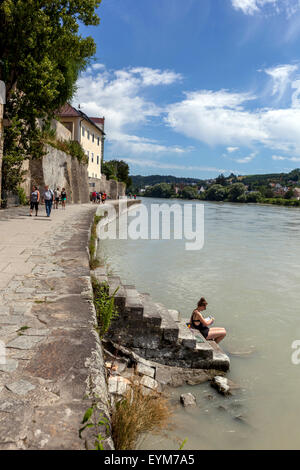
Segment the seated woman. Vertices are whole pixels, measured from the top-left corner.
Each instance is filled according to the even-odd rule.
[[[214,317],[207,322],[202,315],[202,311],[206,310],[207,302],[204,297],[200,297],[202,298],[198,301],[197,308],[193,312],[190,321],[192,328],[199,330],[202,335],[208,340],[213,340],[218,343],[226,337],[226,332],[225,328],[220,327],[220,328],[216,327],[208,328],[214,321]]]

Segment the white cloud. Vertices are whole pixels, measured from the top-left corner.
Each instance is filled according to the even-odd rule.
[[[285,160],[293,162],[300,162],[300,158],[298,157],[286,157],[274,155],[273,154],[272,159],[275,161],[285,161]]]
[[[73,100],[75,107],[80,103],[81,109],[90,116],[106,116],[105,129],[107,133],[107,139],[112,145],[114,151],[139,153],[140,152],[165,153],[170,152],[179,154],[185,151],[179,147],[162,145],[154,140],[144,139],[128,132],[138,128],[152,119],[160,117],[163,111],[159,106],[143,97],[143,88],[153,86],[166,86],[181,80],[182,76],[172,71],[147,68],[141,67],[117,70],[113,72],[108,71],[103,64],[94,64],[79,79],[77,83],[78,90]]]
[[[232,0],[232,4],[235,9],[238,10],[242,10],[243,13],[250,15],[252,15],[260,10],[264,5],[269,3],[273,4],[277,4],[277,0]]]
[[[222,145],[233,147],[240,145],[249,145],[249,143],[267,139],[267,134],[256,114],[247,111],[241,106],[254,97],[247,94],[243,94],[231,93],[225,90],[215,92],[209,91],[202,91],[186,93],[186,99],[178,103],[169,106],[166,121],[173,129],[187,136],[201,141],[211,146]]]
[[[241,163],[242,164],[251,162],[256,156],[257,154],[257,152],[254,152],[252,153],[248,156],[234,160],[238,163]]]
[[[245,14],[249,15],[253,15],[263,10],[264,7],[269,5],[274,8],[275,13],[285,12],[285,14],[289,17],[295,14],[299,8],[300,4],[299,0],[231,0],[232,6],[237,10],[241,10]]]
[[[143,167],[163,169],[190,171],[201,171],[208,172],[227,173],[231,173],[236,170],[229,170],[221,169],[214,167],[201,166],[187,165],[182,165],[170,163],[164,163],[153,160],[145,159],[141,159],[137,160],[130,158],[125,158],[126,162],[130,163],[130,164]]]
[[[136,74],[140,76],[142,80],[143,85],[148,86],[165,85],[169,85],[173,83],[181,80],[182,78],[181,74],[176,73],[172,71],[162,71],[158,69],[154,69],[143,67],[136,67],[138,68],[133,68],[129,71],[133,74]]]
[[[238,151],[239,149],[239,147],[227,147],[227,149],[226,149],[228,153],[232,153]]]
[[[266,69],[265,71],[272,79],[272,95],[278,95],[278,100],[280,100],[283,96],[286,91],[288,86],[291,82],[291,78],[292,74],[298,70],[298,65],[292,65],[288,64],[286,65],[282,65],[272,68]]]
[[[283,108],[267,108],[249,109],[249,100],[254,99],[250,94],[242,93],[233,93],[227,90],[213,91],[202,90],[185,94],[185,100],[168,106],[168,114],[165,119],[168,125],[176,131],[211,146],[226,146],[228,151],[239,146],[249,147],[262,146],[284,152],[300,154],[300,101],[298,97],[300,93],[300,80],[296,80],[290,84],[296,90],[291,99],[291,106]],[[277,68],[268,70],[275,73],[276,78],[280,81],[279,76],[284,76],[287,80],[288,70],[295,72],[295,66],[285,66],[286,73],[276,73]],[[278,91],[282,93],[282,86],[278,85]]]

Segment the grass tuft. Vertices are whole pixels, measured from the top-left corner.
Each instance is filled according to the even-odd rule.
[[[127,391],[124,397],[116,403],[112,413],[111,423],[112,427],[112,435],[116,450],[135,450],[140,440],[145,433],[153,433],[158,434],[168,427],[173,411],[167,399],[157,392],[152,391],[146,394],[143,386],[138,383],[134,383]]]

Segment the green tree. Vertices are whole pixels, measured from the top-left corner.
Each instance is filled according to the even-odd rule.
[[[294,193],[293,189],[290,188],[285,194],[284,197],[286,199],[292,199],[294,197]]]
[[[246,202],[249,203],[257,203],[262,201],[262,196],[260,192],[258,191],[254,191],[245,195],[246,197]]]
[[[206,192],[205,194],[205,198],[206,200],[215,201],[221,201],[225,199],[227,194],[227,192],[225,188],[221,185],[217,184],[213,184],[215,185],[210,186]]]
[[[227,181],[224,175],[223,174],[219,175],[216,179],[216,184],[218,184],[222,186],[227,186]]]
[[[153,186],[154,187],[147,188],[144,195],[147,197],[168,198],[175,196],[175,195],[170,184],[164,183],[160,183]]]
[[[4,117],[8,124],[5,129],[4,138],[3,181],[5,189],[12,189],[15,184],[7,178],[12,168],[21,178],[19,170],[22,165],[22,159],[40,157],[43,153],[43,146],[41,142],[41,132],[37,124],[37,118],[50,119],[58,108],[71,98],[75,90],[75,85],[79,72],[85,69],[96,50],[95,43],[91,37],[82,37],[78,32],[80,22],[86,25],[97,25],[100,21],[95,11],[102,0],[3,0],[0,4],[0,79],[6,83],[6,104]]]
[[[228,200],[231,202],[237,202],[238,198],[243,194],[245,193],[245,185],[241,183],[233,183],[228,190]]]
[[[119,181],[125,183],[128,187],[132,185],[132,181],[130,176],[129,175],[129,166],[125,161],[121,160],[111,160],[106,162],[102,162],[102,172],[107,178],[108,179],[114,179]]]
[[[185,199],[196,199],[198,198],[198,194],[197,189],[191,186],[185,186],[180,193],[180,196]]]

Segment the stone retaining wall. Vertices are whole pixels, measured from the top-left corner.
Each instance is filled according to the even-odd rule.
[[[27,173],[26,180],[24,187],[26,194],[29,195],[32,185],[35,184],[42,190],[46,183],[52,190],[57,187],[66,189],[68,198],[68,202],[75,203],[85,203],[89,202],[89,189],[88,182],[87,165],[81,163],[75,158],[47,144],[47,154],[40,160],[30,160],[27,164]]]
[[[105,175],[102,175],[101,179],[98,179],[89,177],[89,186],[90,192],[94,191],[101,192],[105,192],[110,199],[116,200],[120,198],[125,196],[126,187],[125,183],[120,182],[113,180],[107,180]]]

